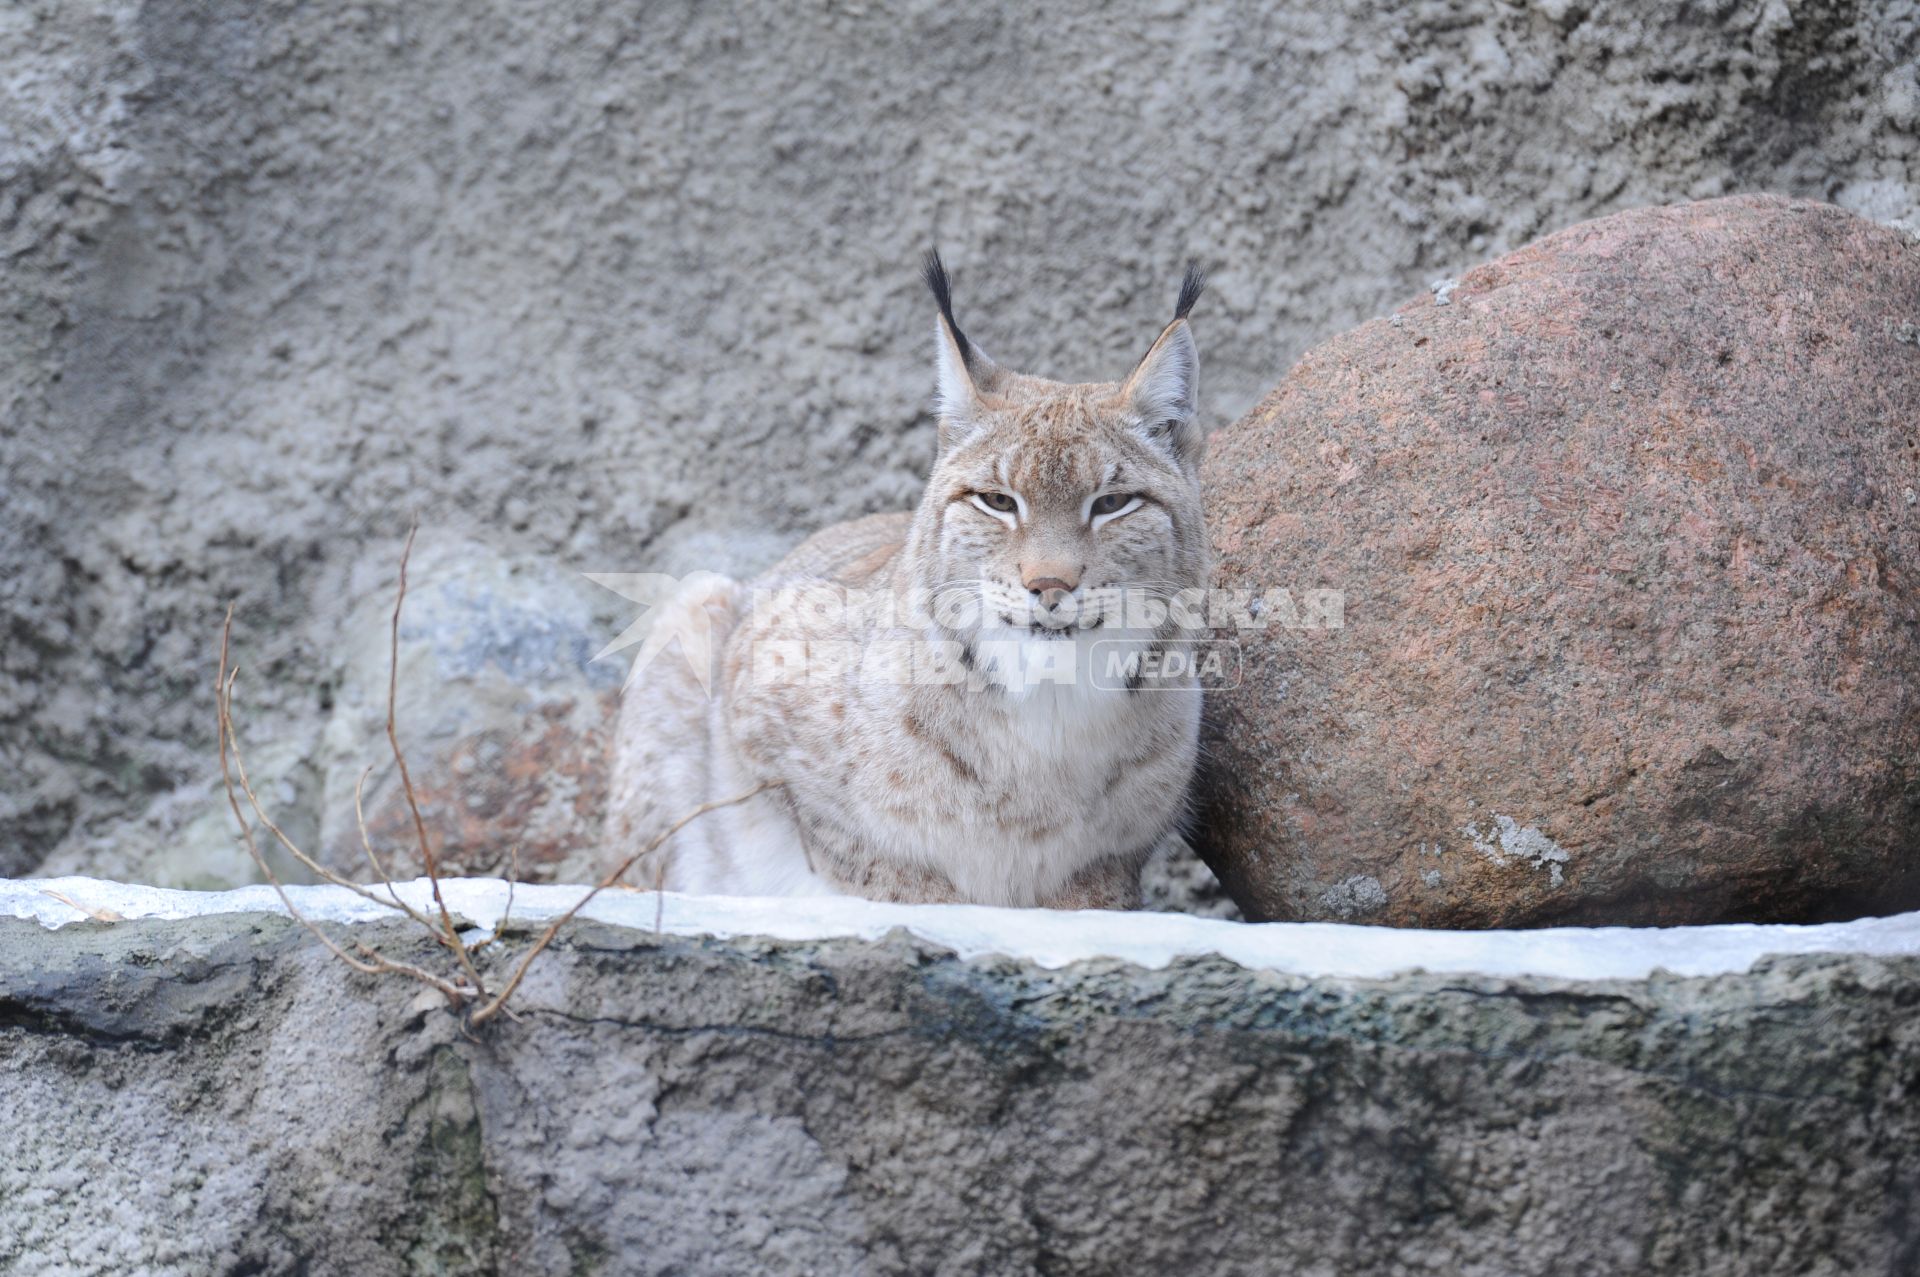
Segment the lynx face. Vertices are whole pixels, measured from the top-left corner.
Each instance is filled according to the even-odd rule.
[[[940,583],[980,582],[983,628],[1026,629],[1038,638],[1064,637],[1125,619],[1113,614],[1121,590],[1136,590],[1164,599],[1178,589],[1199,583],[1204,569],[1198,478],[1168,450],[1147,440],[1115,397],[1058,386],[1031,403],[1003,409],[939,459],[921,509],[939,522],[932,565]]]
[[[1139,629],[1141,600],[1165,601],[1179,590],[1205,584],[1208,566],[1197,471],[1202,449],[1197,424],[1197,358],[1186,314],[1200,288],[1198,277],[1190,272],[1174,318],[1129,376],[1116,383],[1068,385],[1008,372],[994,364],[953,325],[944,272],[932,258],[927,273],[941,306],[938,346],[940,453],[916,516],[913,543],[920,584],[937,592],[971,591],[977,636],[998,647],[1011,640],[1052,661],[1066,654],[1040,651],[1069,639],[1084,646],[1095,639],[1145,642],[1153,633]]]

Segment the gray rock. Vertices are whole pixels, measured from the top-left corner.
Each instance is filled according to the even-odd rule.
[[[1142,873],[1143,908],[1153,911],[1185,913],[1239,921],[1243,915],[1213,872],[1186,841],[1176,838],[1164,853],[1151,859]]]
[[[504,873],[512,866],[525,881],[549,881],[566,865],[574,880],[588,877],[597,857],[608,775],[608,742],[627,663],[616,655],[593,659],[637,607],[545,560],[509,559],[483,545],[422,542],[413,558],[399,632],[396,723],[428,837],[445,874]],[[371,840],[393,878],[411,878],[424,871],[412,819],[385,731],[392,652],[392,597],[368,604],[349,624],[330,715],[319,751],[324,779],[317,855],[350,878],[370,876],[354,811],[354,786],[367,771],[364,807]]]
[[[515,1019],[467,1036],[437,999],[400,980],[350,976],[284,918],[234,914],[60,928],[0,920],[0,1130],[0,1268],[10,1273],[423,1272],[782,1274],[1142,1273],[1493,1274],[1902,1274],[1920,1264],[1919,958],[1830,955],[1767,959],[1743,975],[1588,982],[1417,974],[1382,980],[1297,979],[1200,957],[1157,972],[1101,960],[1049,971],[1008,959],[963,960],[898,934],[882,943],[691,939],[585,924],[534,966]],[[436,956],[402,929],[379,923],[354,934],[427,961]]]

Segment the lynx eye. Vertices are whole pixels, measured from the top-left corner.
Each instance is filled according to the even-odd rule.
[[[994,512],[1011,513],[1017,509],[1017,503],[1011,495],[1001,492],[978,492],[973,494],[973,499]]]
[[[1088,501],[1086,517],[1091,529],[1097,530],[1109,522],[1122,517],[1144,504],[1144,498],[1138,493],[1119,492],[1102,494]]]

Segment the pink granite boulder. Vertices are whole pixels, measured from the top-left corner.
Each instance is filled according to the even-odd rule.
[[[1251,415],[1213,438],[1206,474],[1221,586],[1343,591],[1343,611],[1299,609],[1304,626],[1242,630],[1243,685],[1211,696],[1199,835],[1202,851],[1249,916],[1458,927],[1815,919],[1920,907],[1920,336],[1920,247],[1898,232],[1819,203],[1743,197],[1617,214],[1559,232],[1311,351]]]

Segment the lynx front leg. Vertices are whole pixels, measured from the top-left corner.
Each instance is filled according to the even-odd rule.
[[[852,839],[820,837],[817,830],[806,838],[807,852],[817,870],[847,892],[872,899],[902,903],[969,903],[945,874],[931,867],[897,861],[880,855]]]
[[[1122,853],[1097,860],[1077,871],[1059,891],[1038,901],[1041,907],[1074,910],[1094,909],[1113,910],[1137,910],[1142,904],[1141,873],[1151,853],[1151,847],[1145,851]]]

